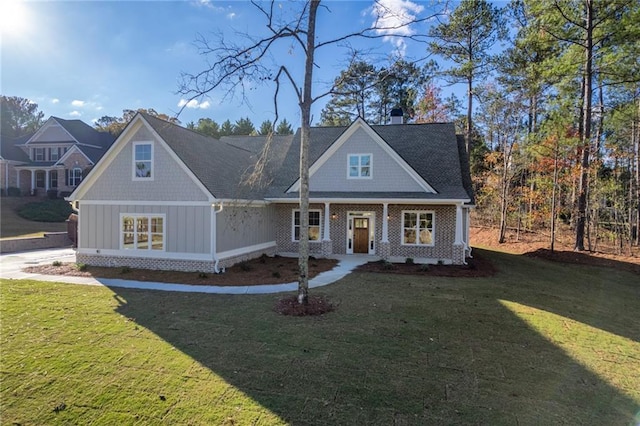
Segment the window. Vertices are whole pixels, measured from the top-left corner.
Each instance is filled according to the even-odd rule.
[[[321,221],[320,216],[320,210],[309,210],[309,241],[320,241],[320,225]],[[293,241],[300,241],[300,210],[294,210],[293,212],[292,237]]]
[[[37,171],[35,175],[36,187],[37,188],[45,188],[45,181],[46,175],[44,171]]]
[[[52,170],[50,173],[50,188],[57,188],[58,186],[58,174],[57,170]]]
[[[45,161],[45,149],[43,148],[34,148],[34,161]]]
[[[164,241],[165,237],[164,230],[164,216],[137,215],[130,215],[128,214],[121,217],[121,247],[126,250],[151,250],[164,251]]]
[[[153,176],[153,148],[151,143],[144,142],[146,143],[134,143],[133,148],[134,152],[133,157],[134,158],[133,165],[133,176],[134,180],[140,180],[151,179]]]
[[[350,154],[348,157],[348,178],[371,178],[372,166],[372,158],[371,154]]]
[[[403,213],[402,228],[403,226],[402,241],[402,245],[434,245],[434,240],[433,232],[434,230],[434,213],[426,211],[417,211],[411,212],[405,211]]]
[[[50,158],[49,156],[50,161],[57,161],[59,158],[59,148],[50,148]]]
[[[78,185],[82,180],[82,169],[78,167],[77,167],[70,170],[67,170],[68,174],[68,185],[74,187]]]

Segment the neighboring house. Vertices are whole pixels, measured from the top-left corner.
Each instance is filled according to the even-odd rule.
[[[299,135],[273,137],[264,156],[265,136],[225,137],[217,140],[139,112],[129,124],[107,153],[69,198],[79,212],[77,261],[92,265],[119,266],[196,271],[212,271],[261,254],[297,254],[300,225],[298,205],[299,193]],[[453,124],[425,124],[370,126],[360,118],[347,127],[318,127],[311,130],[310,155],[310,201],[309,228],[311,253],[317,256],[345,254],[367,254],[387,259],[462,264],[469,253],[469,211],[473,204],[469,167],[462,138],[456,136]],[[254,180],[256,170],[261,179]]]
[[[56,191],[60,194],[71,193],[80,183],[86,170],[95,165],[116,139],[109,133],[99,132],[80,120],[66,120],[51,116],[40,129],[33,134],[17,139],[2,137],[0,158],[0,187],[6,192],[10,187],[19,188],[22,194],[46,195],[48,191]]]

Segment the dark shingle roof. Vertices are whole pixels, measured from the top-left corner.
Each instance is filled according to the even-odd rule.
[[[93,145],[102,147],[103,151],[107,150],[115,140],[114,136],[107,132],[100,132],[87,124],[80,120],[68,120],[57,117],[51,117],[54,119],[68,132],[81,144]]]
[[[16,138],[0,135],[0,158],[10,161],[15,161],[27,163],[30,162],[28,155],[21,149],[16,145],[22,145],[33,135],[31,134]]]
[[[428,183],[435,189],[437,195],[427,195],[423,194],[423,198],[454,199],[471,198],[463,179],[461,168],[464,164],[461,158],[454,125],[450,123],[430,123],[425,124],[391,125],[375,125],[371,127],[394,151]],[[290,149],[278,174],[278,178],[272,186],[268,194],[269,198],[295,198],[298,194],[285,194],[286,190],[298,179],[300,130],[297,131]],[[348,127],[313,127],[310,135],[309,164],[311,165],[337,140]],[[323,194],[327,197],[349,197],[355,195],[337,191]],[[402,198],[401,192],[392,198]]]
[[[162,138],[209,191],[215,198],[230,199],[261,198],[260,190],[243,185],[246,175],[252,171],[255,160],[255,156],[251,151],[199,133],[151,116],[145,113],[139,113]]]

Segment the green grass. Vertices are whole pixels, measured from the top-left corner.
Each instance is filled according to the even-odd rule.
[[[39,202],[40,199],[35,199],[32,197],[1,197],[0,202],[0,238],[7,238],[41,236],[46,232],[62,232],[67,230],[67,225],[64,223],[65,217],[62,222],[42,222],[26,219],[18,215],[18,210],[22,208],[30,203]],[[46,200],[49,201],[62,201],[69,207],[68,203],[63,200]]]
[[[263,424],[355,425],[430,424],[631,424],[640,407],[640,277],[617,270],[555,264],[524,257],[481,251],[492,258],[501,272],[492,278],[461,279],[412,277],[381,274],[352,274],[340,282],[313,292],[325,294],[337,305],[337,310],[322,317],[283,317],[271,311],[278,295],[238,296],[171,293],[24,281],[2,280],[2,315],[0,392],[2,424]]]

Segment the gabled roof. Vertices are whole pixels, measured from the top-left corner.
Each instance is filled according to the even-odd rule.
[[[14,161],[19,162],[26,163],[30,162],[28,155],[21,149],[16,145],[22,145],[33,135],[31,134],[16,138],[5,136],[0,134],[0,159],[8,161]]]
[[[39,142],[37,143],[56,144],[63,142],[84,145],[89,145],[101,148],[103,151],[109,148],[116,138],[107,132],[100,132],[87,124],[80,120],[68,120],[53,116],[51,116],[44,125],[27,140],[25,144],[35,143],[37,138],[46,127],[52,122],[59,124],[68,134],[68,139],[56,141]]]
[[[468,170],[468,163],[465,152],[460,150],[453,123],[430,123],[423,124],[374,125],[369,127],[376,133],[422,178],[435,190],[437,194],[419,193],[406,193],[395,198],[452,199],[472,199],[470,183],[468,188],[463,181],[464,167]],[[269,190],[268,198],[298,198],[298,193],[285,193],[289,186],[299,178],[300,131],[299,129],[278,174],[278,178]],[[346,131],[349,127],[313,127],[310,134],[309,155],[309,163],[311,167],[339,137]],[[390,194],[384,193],[343,193],[337,188],[335,192],[311,193],[311,198],[330,198],[334,197],[355,198],[388,198]]]

